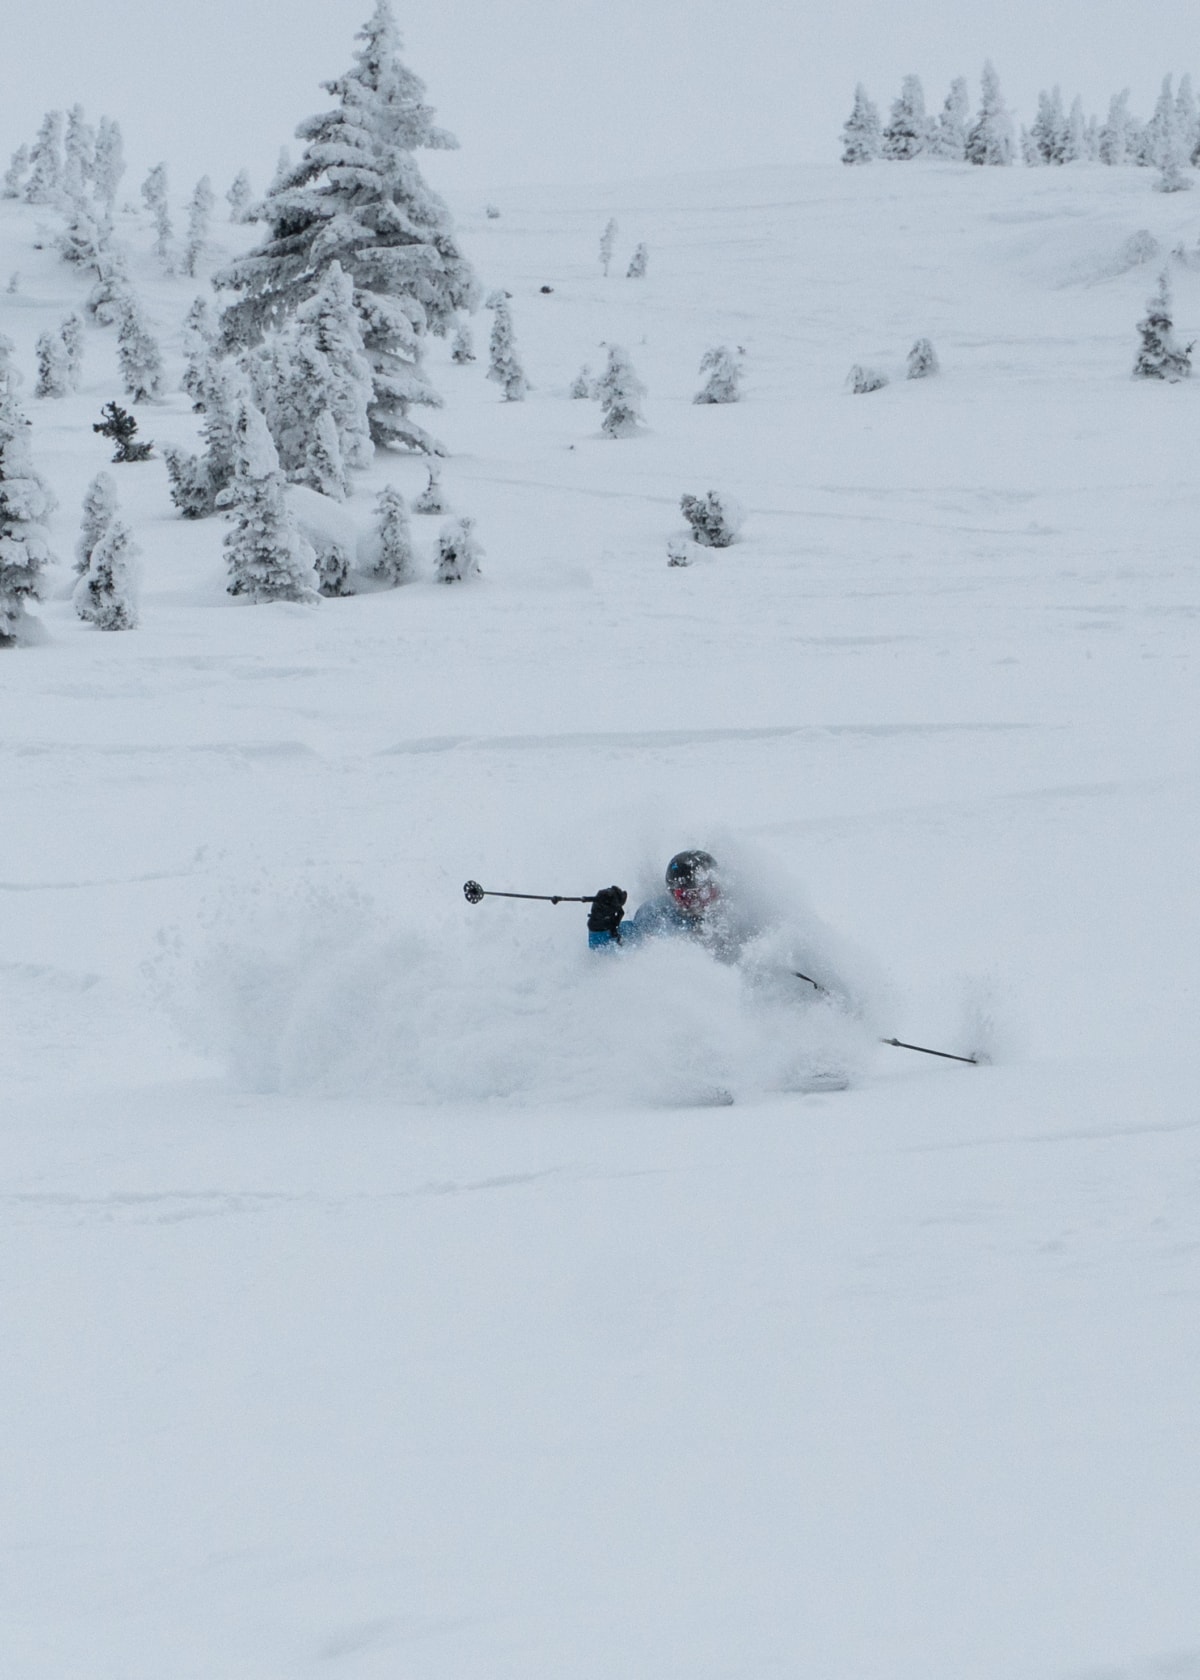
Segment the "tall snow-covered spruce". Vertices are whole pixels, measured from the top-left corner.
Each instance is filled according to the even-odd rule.
[[[285,482],[264,417],[249,399],[243,399],[236,423],[232,483],[221,495],[221,502],[232,514],[233,523],[224,540],[229,577],[228,593],[247,596],[251,601],[308,601],[317,598],[317,581],[314,551],[295,526],[285,499]]]
[[[643,422],[640,400],[646,393],[646,388],[634,370],[627,351],[621,346],[609,345],[606,369],[596,382],[594,392],[604,411],[602,430],[605,436],[612,438],[624,438],[637,435]]]
[[[43,521],[53,511],[54,497],[33,465],[29,442],[30,426],[12,394],[12,371],[0,379],[0,647],[21,642],[28,630],[27,602],[39,599],[41,573],[51,557]]]
[[[879,157],[882,149],[882,131],[878,109],[869,97],[863,84],[856,84],[853,109],[843,126],[842,163],[849,165],[868,163]]]
[[[260,246],[216,275],[216,284],[242,294],[224,313],[224,335],[230,346],[251,346],[289,317],[317,290],[335,260],[350,278],[374,383],[369,425],[374,443],[436,453],[441,447],[413,420],[413,408],[441,405],[422,364],[425,334],[443,335],[454,326],[457,313],[474,308],[478,289],[472,268],[459,249],[448,208],[423,179],[413,155],[421,148],[451,149],[458,142],[434,124],[422,81],[399,60],[401,43],[388,0],[377,0],[376,10],[357,38],[363,43],[350,70],[324,87],[337,98],[335,109],[302,121],[295,133],[306,144],[300,161],[281,170],[257,213],[269,230]]]
[[[1015,161],[1016,143],[1012,119],[1004,103],[997,73],[989,60],[984,66],[981,76],[981,99],[979,111],[967,135],[965,156],[969,163],[984,166],[1009,166]]]

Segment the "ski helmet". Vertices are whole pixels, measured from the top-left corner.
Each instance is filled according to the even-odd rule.
[[[718,864],[710,854],[701,850],[688,850],[675,855],[668,864],[665,877],[668,889],[673,899],[684,909],[694,914],[704,911],[720,896]]]

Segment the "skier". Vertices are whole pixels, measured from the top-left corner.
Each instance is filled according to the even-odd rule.
[[[627,922],[625,916],[626,890],[614,885],[601,890],[594,898],[587,921],[589,945],[592,949],[638,945],[645,939],[663,936],[684,936],[700,942],[723,962],[735,961],[747,939],[756,931],[733,916],[731,902],[724,892],[718,863],[706,850],[687,850],[673,855],[665,871],[665,891],[641,905]]]

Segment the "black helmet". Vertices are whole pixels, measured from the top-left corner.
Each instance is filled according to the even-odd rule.
[[[690,918],[703,918],[721,896],[717,864],[709,853],[698,850],[689,850],[675,855],[669,862],[666,872],[666,884],[671,897],[682,912]]]

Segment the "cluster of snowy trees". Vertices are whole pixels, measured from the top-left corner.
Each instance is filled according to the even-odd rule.
[[[980,107],[972,120],[966,80],[955,79],[938,114],[927,113],[920,77],[907,75],[885,125],[862,84],[856,88],[853,109],[843,128],[842,162],[852,165],[880,159],[903,161],[922,155],[953,161],[1007,165],[1020,158],[1033,167],[1094,160],[1109,165],[1135,164],[1160,170],[1159,190],[1174,191],[1191,184],[1182,172],[1187,165],[1200,163],[1200,112],[1189,75],[1183,75],[1176,90],[1172,76],[1165,77],[1152,116],[1143,123],[1129,111],[1129,89],[1113,96],[1104,121],[1086,114],[1080,96],[1067,105],[1058,86],[1039,95],[1037,117],[1017,135],[1011,115],[1005,107],[995,69],[989,62],[983,69]]]

